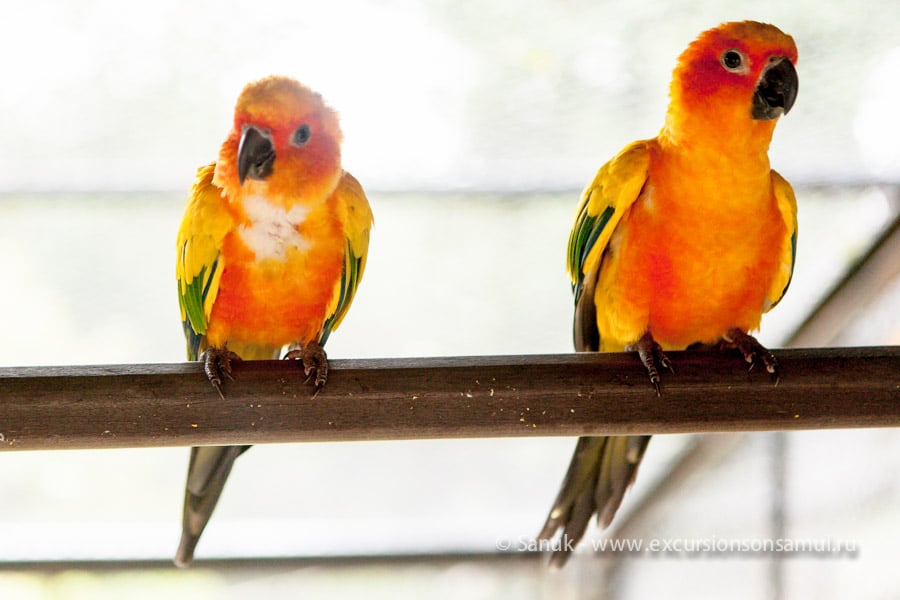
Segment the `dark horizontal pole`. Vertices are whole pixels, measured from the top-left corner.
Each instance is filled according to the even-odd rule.
[[[214,392],[197,363],[63,367],[0,368],[0,449],[13,450],[113,448],[232,444],[445,438],[789,430],[833,428],[892,427],[900,425],[900,347],[777,350],[783,376],[776,386],[760,368],[750,371],[734,352],[670,352],[676,374],[663,374],[662,394],[657,396],[636,357],[628,354],[583,354],[445,358],[332,360],[328,384],[314,398],[298,364],[286,361],[249,361],[235,364],[233,381],[226,384],[224,401]]]

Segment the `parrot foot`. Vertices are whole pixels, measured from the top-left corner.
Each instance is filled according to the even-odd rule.
[[[780,378],[778,362],[773,354],[752,336],[737,328],[732,328],[727,333],[724,339],[727,345],[737,348],[744,358],[746,362],[750,364],[750,371],[758,361],[763,364],[777,386]]]
[[[301,361],[304,369],[304,373],[307,377],[305,383],[315,382],[314,383],[316,389],[313,397],[317,395],[327,381],[328,371],[328,367],[327,356],[323,348],[317,341],[313,341],[300,348],[295,348],[288,351],[285,356],[285,360],[296,359]]]
[[[661,346],[654,340],[649,330],[636,342],[627,346],[625,350],[629,352],[637,352],[643,365],[647,371],[651,383],[654,387],[658,396],[661,396],[660,385],[660,377],[658,367],[669,371],[674,374],[674,369],[671,362],[663,351]]]
[[[204,371],[208,379],[219,395],[224,401],[224,395],[222,389],[223,377],[233,382],[231,361],[241,361],[240,357],[235,353],[228,350],[227,347],[220,348],[209,347],[203,353],[201,357],[204,364]]]

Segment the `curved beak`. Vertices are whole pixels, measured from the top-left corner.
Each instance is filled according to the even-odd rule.
[[[271,174],[276,156],[274,147],[269,134],[253,126],[245,126],[239,142],[237,162],[239,179],[242,186],[246,178],[263,181]]]
[[[796,99],[799,87],[799,80],[794,65],[785,57],[780,57],[772,60],[763,72],[755,90],[753,98],[752,117],[757,120],[773,120],[789,112]]]

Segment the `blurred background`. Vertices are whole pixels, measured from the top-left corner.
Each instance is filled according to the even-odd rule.
[[[348,0],[344,2],[143,2],[34,0],[5,7],[0,102],[0,322],[0,366],[175,362],[185,359],[174,282],[174,238],[196,167],[213,160],[231,122],[233,103],[244,83],[273,73],[290,74],[319,91],[342,115],[345,166],[365,184],[376,218],[366,276],[348,318],[328,342],[331,358],[570,352],[572,303],[563,255],[579,192],[599,166],[630,141],[655,135],[662,124],[674,59],[699,32],[728,20],[755,19],[774,23],[794,36],[800,51],[798,102],[776,130],[770,161],[795,187],[800,208],[800,238],[794,280],[785,300],[763,322],[760,341],[775,347],[796,343],[795,331],[897,218],[900,200],[900,9],[894,0],[851,2],[743,0],[591,1]],[[662,595],[698,598],[891,598],[900,596],[900,436],[893,430],[655,437],[611,534],[644,539],[799,539],[852,544],[857,552],[836,555],[594,556],[587,543],[562,572],[550,572],[527,553],[495,553],[498,545],[528,540],[540,529],[571,455],[574,438],[275,445],[255,448],[239,460],[190,570],[178,571],[168,564],[178,541],[188,450],[4,453],[0,458],[0,591],[14,598],[238,598],[263,595],[270,598],[639,598]],[[900,285],[894,268],[851,297],[854,312],[803,345],[880,345],[900,342]],[[294,479],[274,478],[273,466],[294,465]],[[675,482],[665,475],[679,465]]]

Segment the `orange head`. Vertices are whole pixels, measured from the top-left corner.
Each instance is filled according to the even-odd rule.
[[[239,96],[235,110],[233,127],[221,148],[213,182],[222,188],[228,198],[234,199],[246,194],[262,193],[270,197],[293,198],[326,198],[335,188],[342,174],[340,148],[342,137],[336,113],[324,103],[320,95],[290,78],[279,76],[272,76],[248,84]]]
[[[755,140],[763,144],[762,151],[767,149],[777,119],[791,109],[798,91],[798,79],[796,69],[797,49],[792,38],[772,25],[751,21],[726,23],[702,33],[679,57],[670,88],[670,102],[663,136],[677,143],[689,144],[695,141],[705,144],[712,142],[746,144]]]

